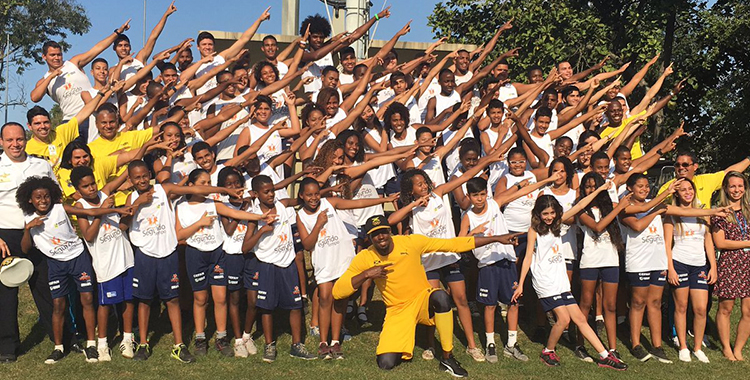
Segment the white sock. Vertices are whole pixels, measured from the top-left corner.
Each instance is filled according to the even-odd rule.
[[[487,332],[486,335],[486,341],[487,345],[491,344],[495,344],[494,336],[494,332]]]
[[[175,344],[174,343],[173,348],[179,348],[181,344]]]
[[[94,340],[87,340],[86,342],[86,346],[87,348],[90,347],[96,347],[96,341]]]
[[[64,351],[64,346],[62,345],[55,345],[54,348],[54,350],[57,350]]]
[[[508,341],[507,346],[509,347],[514,347],[517,341],[517,331],[510,331],[509,329],[508,334]]]
[[[331,346],[333,346],[337,344],[339,344],[341,343],[337,340],[331,340]]]
[[[131,333],[123,333],[123,342],[132,342],[133,340],[133,334]]]
[[[107,348],[108,346],[107,337],[103,337],[105,338],[98,338],[98,347],[101,348]]]
[[[603,315],[596,315],[595,320],[596,321],[604,321],[604,319]]]
[[[250,333],[244,332],[243,332],[242,336],[242,340],[244,341],[248,341],[252,340],[252,337]]]
[[[545,347],[543,350],[543,352],[547,353],[552,352],[554,352],[554,350],[551,350]]]
[[[599,353],[601,358],[604,359],[608,357],[609,356],[609,352],[605,349],[605,350]]]

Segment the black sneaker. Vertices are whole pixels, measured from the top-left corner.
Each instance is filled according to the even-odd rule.
[[[262,359],[264,362],[271,363],[275,361],[277,356],[276,342],[271,342],[273,343],[267,344],[264,347],[264,351]]]
[[[618,351],[614,349],[610,349],[609,352],[613,355],[619,360],[622,362],[623,362],[621,354]]]
[[[314,355],[308,352],[306,347],[302,342],[292,344],[290,350],[289,355],[294,358],[305,360],[313,360],[317,358],[317,355]]]
[[[47,364],[54,364],[58,362],[63,359],[65,355],[64,355],[63,351],[59,350],[60,349],[55,349],[46,359],[44,363]]]
[[[172,349],[171,353],[171,357],[183,363],[195,363],[196,359],[189,351],[187,346],[183,343],[182,343]]]
[[[195,347],[195,355],[198,356],[204,356],[207,354],[208,346],[208,342],[206,338],[196,338],[194,343]]]
[[[455,377],[467,377],[468,373],[455,358],[451,353],[448,358],[441,358],[439,362],[439,370],[446,372]]]
[[[12,363],[17,361],[17,356],[14,354],[0,354],[0,363]]]
[[[498,358],[496,350],[496,345],[493,343],[491,343],[487,345],[485,354],[485,358],[487,362],[492,363],[496,363],[498,362]]]
[[[89,346],[84,349],[84,353],[86,358],[86,362],[93,363],[95,363],[99,361],[99,356],[98,352],[97,347],[93,346]]]
[[[629,367],[625,363],[620,360],[610,351],[608,357],[598,360],[598,364],[600,367],[611,368],[617,370],[624,371]]]
[[[584,346],[577,346],[574,351],[574,355],[579,359],[582,361],[589,363],[593,363],[594,359],[591,357],[587,351]]]
[[[652,356],[642,345],[634,346],[631,350],[631,354],[638,360],[642,362],[645,362],[649,360]]]
[[[84,350],[82,346],[77,342],[73,342],[70,346],[69,351],[70,349],[70,352],[80,353],[84,353]]]
[[[216,348],[224,357],[230,357],[234,356],[233,350],[230,344],[230,338],[227,336],[223,336],[225,337],[215,339],[215,344]]]
[[[560,366],[560,360],[555,351],[549,351],[543,350],[540,356],[541,361],[548,366]]]
[[[144,361],[146,360],[150,357],[151,353],[151,349],[148,343],[144,344],[137,345],[137,349],[135,355],[133,356],[133,360],[138,361]]]
[[[673,363],[667,356],[662,347],[654,347],[650,352],[650,354],[660,362],[662,363],[666,363],[668,364]]]

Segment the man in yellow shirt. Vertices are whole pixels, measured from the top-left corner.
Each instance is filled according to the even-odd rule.
[[[690,180],[694,183],[696,190],[696,198],[700,201],[703,208],[710,208],[712,194],[721,188],[725,174],[731,171],[744,172],[750,165],[750,156],[749,156],[719,172],[696,175],[695,173],[699,167],[696,155],[689,151],[685,151],[678,154],[674,165],[676,174],[676,178],[685,178]],[[664,184],[659,190],[659,194],[667,190],[669,186],[675,179],[672,179]]]
[[[373,279],[382,295],[386,308],[385,319],[376,352],[378,366],[382,369],[392,369],[402,361],[412,359],[415,338],[415,329],[417,324],[435,326],[439,334],[443,353],[438,367],[456,377],[464,377],[468,374],[455,359],[452,354],[453,344],[453,319],[451,305],[451,298],[444,290],[432,288],[428,281],[421,260],[421,255],[442,251],[467,252],[477,247],[496,242],[504,244],[515,244],[517,234],[485,237],[465,237],[449,239],[429,238],[423,235],[393,236],[386,217],[377,215],[367,219],[364,229],[374,244],[357,254],[346,271],[336,282],[333,289],[333,296],[337,299],[346,299],[368,279]]]
[[[27,112],[27,126],[33,135],[26,145],[26,153],[38,156],[47,160],[56,172],[59,168],[60,164],[60,160],[64,149],[68,144],[79,136],[79,120],[87,120],[94,110],[101,99],[110,96],[111,88],[97,93],[96,97],[82,108],[77,114],[66,123],[60,125],[53,129],[51,128],[50,117],[49,113],[43,108],[39,106],[35,106]]]

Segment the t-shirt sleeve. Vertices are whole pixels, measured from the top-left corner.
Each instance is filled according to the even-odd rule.
[[[721,189],[723,180],[725,176],[725,171],[719,171],[719,172],[701,175],[701,180],[704,181],[704,188],[712,189],[712,192],[717,191]]]
[[[93,171],[96,178],[106,181],[110,176],[114,175],[117,171],[117,156],[104,156],[97,158],[94,162],[94,166]]]
[[[370,268],[367,264],[366,253],[368,251],[362,251],[354,257],[348,268],[345,272],[335,283],[332,291],[334,299],[345,299],[352,295],[356,290],[352,285],[352,278]]]
[[[57,138],[61,140],[64,143],[61,145],[65,146],[79,136],[79,125],[78,121],[76,117],[72,117],[68,122],[60,125],[56,128]]]
[[[431,238],[421,235],[416,234],[414,235],[410,235],[412,243],[416,249],[418,249],[421,255],[437,252],[466,252],[475,248],[475,241],[473,237],[460,237],[448,239]]]
[[[658,192],[658,194],[660,194],[666,191],[668,191],[667,190],[671,184],[672,183],[674,182],[674,179],[667,181],[666,183],[662,185]]]
[[[137,131],[133,131],[127,132],[128,139],[130,140],[131,145],[131,149],[140,149],[146,142],[150,140],[153,135],[153,130],[150,128],[145,130]]]

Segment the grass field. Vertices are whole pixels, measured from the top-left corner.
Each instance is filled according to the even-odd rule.
[[[211,346],[208,356],[200,358],[196,364],[184,365],[168,357],[172,341],[166,314],[151,316],[157,331],[151,339],[154,352],[147,362],[135,362],[122,358],[115,347],[112,362],[91,364],[85,362],[83,354],[70,354],[58,364],[48,366],[42,362],[51,351],[53,345],[45,336],[37,320],[37,312],[27,286],[21,290],[21,303],[19,313],[22,343],[22,353],[17,363],[0,366],[0,379],[57,379],[70,378],[107,379],[180,379],[191,378],[234,379],[246,378],[265,379],[363,379],[395,378],[418,379],[451,378],[446,374],[437,371],[438,362],[421,360],[421,350],[419,341],[413,362],[403,364],[390,372],[381,371],[376,367],[374,354],[378,339],[378,324],[368,331],[359,331],[353,324],[350,328],[354,338],[343,346],[347,358],[339,361],[325,361],[317,360],[306,362],[290,358],[287,354],[290,342],[284,313],[277,317],[280,333],[278,340],[279,356],[274,364],[263,363],[259,354],[245,359],[221,357]],[[464,337],[460,331],[455,334],[456,356],[473,378],[487,379],[491,378],[538,379],[547,378],[608,379],[672,379],[713,378],[736,379],[748,378],[749,363],[731,363],[725,360],[720,351],[706,350],[712,364],[677,362],[677,351],[669,346],[666,351],[676,363],[662,364],[652,360],[646,363],[636,362],[620,338],[619,349],[625,361],[631,365],[629,371],[621,372],[599,368],[593,364],[582,362],[574,358],[570,348],[561,345],[557,348],[563,364],[558,368],[548,368],[538,360],[538,355],[543,346],[541,342],[531,342],[523,332],[532,330],[523,328],[526,324],[522,313],[522,331],[519,335],[519,343],[532,360],[524,364],[501,356],[498,364],[476,363],[465,353]],[[375,301],[369,311],[371,321],[381,321],[384,311],[382,302]],[[316,338],[307,337],[306,344],[311,351],[317,347]],[[192,332],[191,321],[185,320],[185,332]],[[257,347],[261,347],[263,338],[255,334]],[[503,332],[495,337],[498,343],[506,338]],[[482,326],[481,319],[475,319],[475,326]],[[213,326],[208,326],[207,335],[213,332]],[[738,308],[735,308],[734,322],[738,317]],[[505,331],[499,325],[496,331]],[[589,345],[589,353],[595,354]]]

